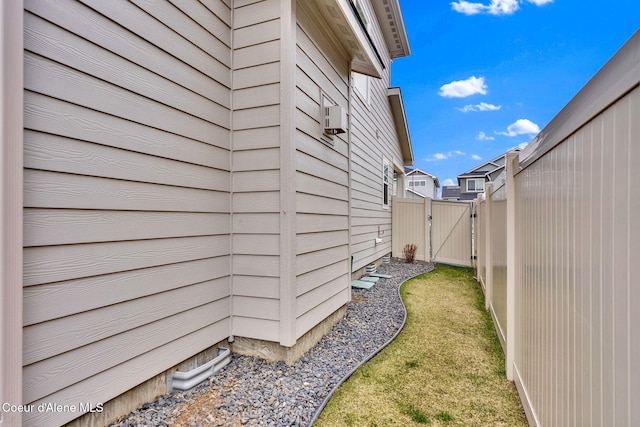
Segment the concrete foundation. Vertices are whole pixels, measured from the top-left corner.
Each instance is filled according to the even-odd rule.
[[[219,346],[228,347],[229,343],[224,340],[186,360],[168,370],[157,375],[143,383],[109,401],[104,403],[102,412],[87,413],[65,425],[65,427],[102,427],[116,421],[147,402],[153,401],[160,396],[168,393],[168,385],[174,371],[188,371],[213,359],[217,356]]]
[[[334,325],[346,315],[346,305],[333,313],[297,340],[296,344],[291,347],[283,347],[279,343],[240,337],[235,337],[234,342],[223,341],[167,370],[104,404],[102,412],[88,413],[67,424],[66,427],[101,427],[117,421],[145,403],[153,401],[160,396],[168,393],[168,388],[174,371],[189,371],[215,358],[218,354],[219,346],[230,348],[232,352],[259,357],[269,361],[283,361],[291,365],[319,341]]]
[[[292,364],[312,347],[340,320],[346,315],[346,305],[337,310],[308,332],[298,339],[295,345],[291,347],[285,347],[275,342],[266,341],[241,337],[235,337],[230,347],[232,352],[245,355],[254,356],[273,362],[278,361],[283,361],[288,364]]]

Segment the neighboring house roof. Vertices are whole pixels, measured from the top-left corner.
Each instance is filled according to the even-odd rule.
[[[436,188],[440,188],[440,185],[439,180],[436,176],[418,168],[411,168],[405,167],[405,176],[416,175],[423,175],[427,176],[433,180],[435,184]]]
[[[477,166],[472,169],[465,172],[457,176],[458,182],[460,182],[460,179],[473,178],[483,178],[491,180],[491,176],[495,176],[498,171],[504,169],[505,165],[505,159],[506,153],[493,159],[483,163]],[[517,151],[521,150],[516,148],[507,152]]]
[[[399,141],[403,159],[403,162],[405,166],[414,164],[414,160],[412,147],[408,128],[406,116],[402,99],[401,91],[399,87],[393,87],[388,89],[388,95],[394,121]]]
[[[423,194],[411,189],[412,188],[407,188],[406,191],[417,196],[421,198],[426,198],[427,196]]]
[[[442,193],[441,195],[442,199],[459,199],[460,195],[460,187],[458,186],[443,186],[442,189]]]

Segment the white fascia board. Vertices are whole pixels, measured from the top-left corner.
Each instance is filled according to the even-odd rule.
[[[399,87],[393,87],[388,89],[388,95],[392,113],[403,158],[404,166],[410,166],[414,164],[414,158],[405,111],[402,99],[401,91]]]

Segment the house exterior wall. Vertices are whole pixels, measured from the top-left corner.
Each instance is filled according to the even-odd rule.
[[[437,190],[434,179],[430,176],[422,174],[419,172],[415,172],[405,177],[405,184],[409,190],[411,189],[429,198],[433,199],[437,199]],[[416,181],[423,181],[427,182],[425,186],[412,186],[408,183]],[[408,195],[408,197],[413,197],[416,195]]]
[[[53,2],[26,1],[24,16],[24,70],[24,299],[23,404],[104,402],[227,337],[230,331],[230,203],[231,11],[224,1],[182,3],[179,7],[167,2],[83,1],[62,0]],[[62,425],[81,414],[72,412],[36,413],[24,414],[25,425]]]
[[[295,335],[297,339],[350,300],[349,252],[349,156],[348,133],[336,135],[329,141],[323,136],[322,115],[322,102],[329,102],[340,106],[347,111],[349,106],[348,69],[349,61],[341,50],[332,47],[331,36],[323,30],[323,25],[315,18],[319,14],[306,2],[298,2],[296,36],[295,107],[294,115],[295,129],[295,199],[296,203],[295,244]]]
[[[384,74],[381,79],[369,78],[369,103],[356,93],[352,96],[351,125],[351,245],[354,272],[373,262],[392,251],[391,242],[391,202],[388,207],[383,207],[383,186],[382,181],[383,159],[388,161],[393,171],[403,175],[404,167],[397,134],[388,97],[388,89],[390,85],[390,69],[391,59],[378,22],[372,18],[370,35],[382,59],[384,67]],[[361,2],[368,16],[375,17],[370,1]],[[382,243],[376,244],[375,239],[379,237],[383,239]]]
[[[233,268],[233,335],[270,341],[280,342],[280,295],[281,273],[280,269],[281,221],[281,131],[281,72],[282,28],[285,17],[280,18],[280,0],[261,1],[235,1],[233,13],[233,113],[232,156]]]

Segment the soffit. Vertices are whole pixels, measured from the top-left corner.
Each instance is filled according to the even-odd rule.
[[[354,10],[350,0],[316,0],[318,8],[325,21],[345,49],[350,55],[352,60],[351,67],[352,71],[378,78],[382,78],[384,67],[381,58],[372,43],[369,36],[362,26]]]

